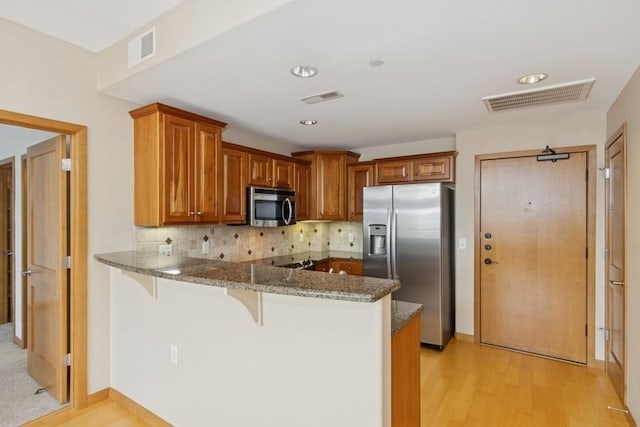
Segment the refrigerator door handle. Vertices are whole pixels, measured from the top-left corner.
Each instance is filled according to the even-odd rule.
[[[398,279],[397,268],[397,209],[393,209],[391,216],[391,249],[390,253],[391,263],[391,279]]]
[[[392,270],[391,259],[392,255],[390,243],[392,237],[391,232],[391,223],[392,209],[387,207],[387,213],[386,234],[385,239],[386,261],[386,274],[388,279],[392,279]]]

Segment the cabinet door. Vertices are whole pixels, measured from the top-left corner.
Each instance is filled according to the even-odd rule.
[[[277,188],[292,189],[294,186],[294,164],[291,162],[279,159],[273,159],[273,186]]]
[[[193,185],[193,176],[189,173],[192,169],[194,160],[192,150],[194,138],[194,125],[192,121],[164,114],[164,137],[163,142],[164,146],[163,189],[163,223],[182,223],[194,220],[194,211],[191,202],[190,190]]]
[[[353,275],[363,275],[363,265],[362,261],[352,260],[344,260],[338,259],[332,261],[332,267],[335,273],[339,273],[340,271],[344,271],[348,274]]]
[[[264,187],[273,187],[272,172],[272,158],[253,153],[249,153],[248,156],[249,168],[248,181],[248,185]]]
[[[221,221],[228,223],[244,223],[246,220],[246,179],[247,153],[238,150],[222,147],[222,168],[221,187],[222,204]]]
[[[328,272],[331,267],[331,260],[324,260],[314,264],[314,267],[315,271]]]
[[[363,187],[373,186],[374,164],[353,164],[347,166],[348,178],[348,221],[362,221],[363,215]]]
[[[346,211],[345,207],[346,203],[345,185],[346,181],[346,160],[343,154],[324,153],[317,156],[317,209],[317,219],[324,220],[346,220]]]
[[[311,168],[309,165],[295,164],[294,172],[295,176],[294,189],[296,192],[296,216],[297,220],[306,220],[310,219],[310,202]]]
[[[196,123],[194,148],[195,156],[195,167],[193,171],[195,184],[194,189],[195,200],[194,203],[197,221],[200,222],[215,222],[219,220],[220,212],[218,200],[219,185],[218,182],[220,172],[218,164],[220,153],[220,132],[219,128],[208,125]]]
[[[412,179],[411,173],[412,163],[410,160],[389,160],[387,161],[379,161],[377,165],[377,184],[384,184],[411,182]]]
[[[414,176],[413,177],[414,181],[436,181],[440,182],[447,181],[447,182],[452,181],[451,167],[452,157],[435,157],[416,160],[413,163]]]

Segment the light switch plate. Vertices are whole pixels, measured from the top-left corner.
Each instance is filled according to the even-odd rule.
[[[348,235],[348,240],[349,242],[353,242],[354,240],[354,234],[351,232],[349,232]]]
[[[466,249],[466,240],[465,238],[461,238],[459,239],[458,240],[458,245],[459,249]]]

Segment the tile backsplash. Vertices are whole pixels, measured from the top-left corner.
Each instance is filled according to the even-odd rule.
[[[179,253],[190,257],[218,259],[240,262],[269,257],[287,255],[309,251],[318,251],[335,250],[362,253],[362,224],[358,222],[301,222],[291,226],[270,228],[243,226],[209,225],[187,225],[151,228],[147,227],[135,227],[134,238],[136,251],[157,252],[159,245],[171,244],[173,253]],[[209,242],[209,254],[203,253],[203,242]]]

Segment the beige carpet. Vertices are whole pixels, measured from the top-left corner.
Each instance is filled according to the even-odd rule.
[[[27,374],[27,357],[26,350],[20,348],[13,343],[13,323],[0,324],[0,427],[15,427],[60,408],[60,404],[47,393],[35,394],[33,393],[41,387]]]

